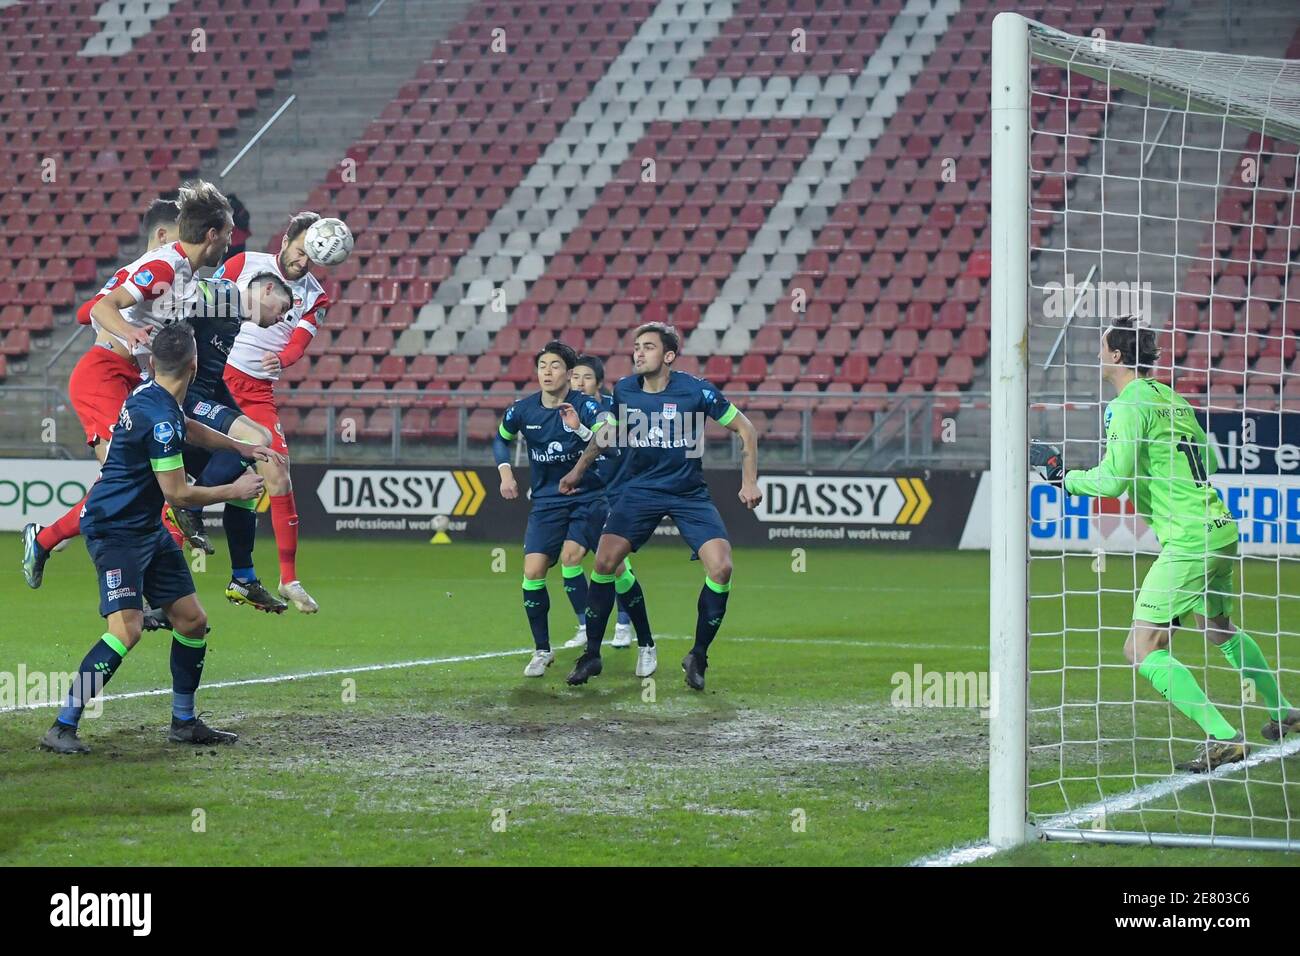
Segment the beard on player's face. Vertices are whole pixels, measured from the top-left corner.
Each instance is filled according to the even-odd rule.
[[[282,249],[279,259],[280,270],[283,276],[291,281],[295,281],[302,278],[307,272],[310,264],[301,241],[296,240],[286,243]]]

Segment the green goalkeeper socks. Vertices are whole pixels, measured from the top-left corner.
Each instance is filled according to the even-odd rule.
[[[1265,657],[1254,639],[1245,631],[1238,629],[1233,637],[1218,647],[1225,657],[1236,669],[1241,671],[1243,678],[1252,681],[1258,698],[1262,700],[1275,720],[1282,720],[1292,707],[1283,696]]]
[[[1149,681],[1161,695],[1185,715],[1197,723],[1209,737],[1221,740],[1229,740],[1237,737],[1237,732],[1210,701],[1192,673],[1166,650],[1160,649],[1149,653],[1139,666],[1139,673]]]

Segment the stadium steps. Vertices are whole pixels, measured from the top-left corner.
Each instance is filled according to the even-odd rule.
[[[371,120],[380,113],[428,56],[435,43],[453,29],[470,5],[466,0],[388,0],[373,18],[366,16],[375,4],[367,0],[349,4],[345,17],[333,23],[327,36],[313,45],[291,75],[255,113],[243,119],[234,134],[224,137],[216,156],[205,162],[205,175],[239,197],[251,213],[249,248],[261,249],[278,236],[289,216],[306,207],[308,191],[337,165]],[[217,175],[292,93],[298,100],[224,180]]]

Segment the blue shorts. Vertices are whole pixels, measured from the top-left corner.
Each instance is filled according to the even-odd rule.
[[[136,534],[100,536],[86,535],[85,544],[95,566],[100,595],[100,613],[103,618],[122,609],[143,609],[142,598],[147,597],[152,607],[165,607],[174,601],[195,593],[195,586],[182,551],[160,524],[156,532]]]
[[[228,404],[220,402],[221,398],[229,399],[228,394],[215,396],[213,400],[205,399],[196,396],[192,398],[187,394],[183,407],[186,415],[208,427],[227,435],[230,429],[242,413],[231,399]]]
[[[560,555],[565,540],[572,540],[590,551],[596,548],[608,510],[604,496],[575,499],[563,498],[534,504],[528,519],[524,545],[525,554],[536,553],[545,554],[553,560]]]
[[[718,538],[730,540],[720,515],[705,488],[685,495],[675,495],[657,491],[624,488],[611,508],[602,533],[616,535],[628,539],[634,552],[649,540],[664,516],[671,517],[683,538],[695,554],[706,541]]]

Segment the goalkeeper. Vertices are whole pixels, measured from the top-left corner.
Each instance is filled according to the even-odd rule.
[[[1209,699],[1194,674],[1170,653],[1170,632],[1188,612],[1233,667],[1253,682],[1271,717],[1261,733],[1273,741],[1300,726],[1300,715],[1283,696],[1267,660],[1252,637],[1231,623],[1238,535],[1236,523],[1208,479],[1218,464],[1190,405],[1170,387],[1147,377],[1160,356],[1155,334],[1127,318],[1116,321],[1103,333],[1100,354],[1102,376],[1118,393],[1105,412],[1106,455],[1094,469],[1065,471],[1059,451],[1034,442],[1029,461],[1051,482],[1076,495],[1117,498],[1126,493],[1159,540],[1162,551],[1144,578],[1124,652],[1127,659],[1171,704],[1201,727],[1207,739],[1194,758],[1177,768],[1201,773],[1246,758],[1245,740]]]

